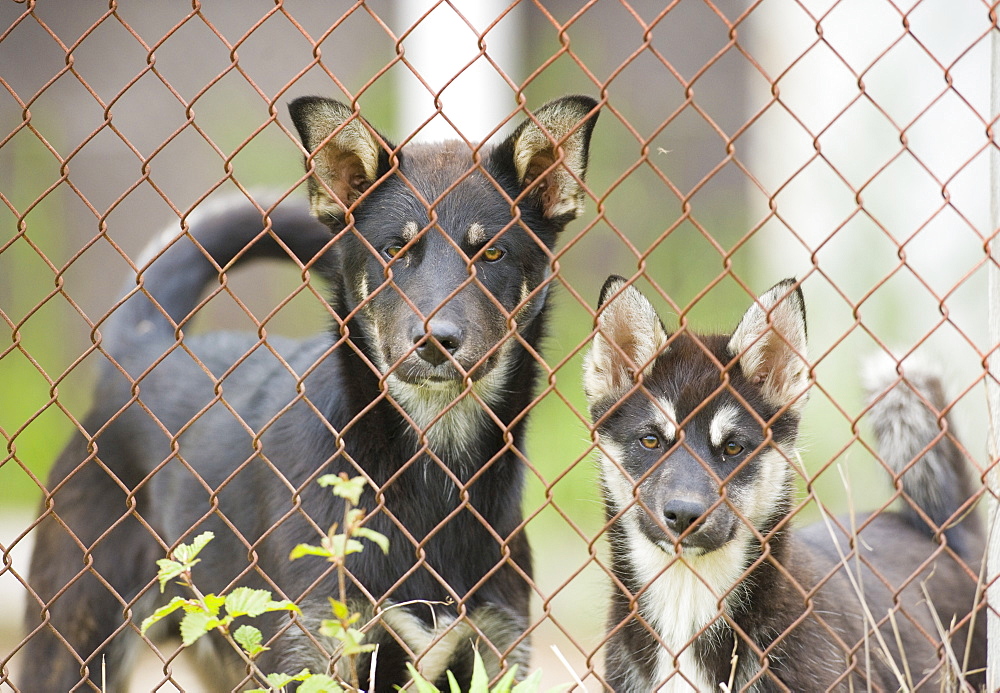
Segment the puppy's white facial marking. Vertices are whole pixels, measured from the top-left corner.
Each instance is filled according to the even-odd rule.
[[[668,445],[675,441],[678,433],[677,428],[677,419],[676,408],[672,402],[664,398],[657,398],[655,401],[655,425],[664,437],[663,444]]]
[[[635,480],[631,479],[627,473],[623,472],[620,466],[624,458],[624,454],[620,447],[610,440],[600,440],[602,453],[600,461],[603,482],[605,493],[605,501],[611,508],[616,513],[628,507],[633,502],[635,493]]]
[[[710,442],[712,446],[717,448],[723,444],[732,434],[736,430],[739,419],[740,410],[736,405],[728,404],[719,408],[713,416],[711,420],[709,432]]]
[[[757,471],[753,484],[748,487],[733,484],[729,485],[731,501],[740,509],[747,522],[759,530],[763,527],[765,522],[774,513],[774,499],[791,496],[792,470],[785,455],[792,455],[795,451],[785,451],[769,446],[757,453],[753,463]]]

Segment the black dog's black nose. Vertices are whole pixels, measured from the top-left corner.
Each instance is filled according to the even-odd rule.
[[[674,499],[667,502],[664,511],[664,519],[667,526],[672,532],[679,535],[697,522],[707,509],[700,503],[681,499]],[[691,531],[698,531],[696,527]]]
[[[452,322],[442,319],[432,319],[428,324],[428,332],[424,332],[421,324],[412,334],[413,343],[417,345],[416,352],[422,359],[433,366],[437,366],[447,360],[447,354],[455,354],[462,344],[463,334],[461,329]]]

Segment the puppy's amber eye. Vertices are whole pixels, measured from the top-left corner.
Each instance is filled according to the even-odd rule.
[[[389,259],[393,258],[397,255],[402,251],[402,245],[393,245],[386,247],[383,252]]]
[[[648,449],[657,449],[660,445],[660,439],[655,435],[650,434],[640,438],[640,444],[644,447]]]
[[[730,457],[736,456],[743,452],[744,448],[738,443],[734,441],[728,441],[724,446],[722,451],[725,456]]]
[[[492,246],[485,249],[482,253],[482,258],[488,262],[495,262],[501,259],[506,253],[500,247]]]

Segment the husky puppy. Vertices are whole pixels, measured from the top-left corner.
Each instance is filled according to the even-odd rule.
[[[31,568],[27,642],[21,691],[52,692],[96,688],[106,670],[109,690],[123,690],[140,623],[163,599],[156,588],[155,562],[170,547],[208,529],[216,533],[194,570],[194,583],[206,594],[249,584],[297,602],[304,615],[260,617],[268,649],[256,662],[264,673],[329,672],[338,660],[337,641],[322,637],[318,624],[330,615],[329,597],[338,595],[338,574],[322,559],[289,561],[289,551],[299,543],[314,543],[345,516],[343,504],[315,482],[320,474],[362,475],[370,482],[360,501],[369,527],[389,537],[388,556],[373,547],[348,557],[351,605],[376,623],[366,641],[376,644],[373,691],[393,691],[409,681],[404,664],[413,660],[426,677],[444,687],[448,669],[466,686],[477,647],[492,674],[528,658],[530,550],[522,528],[522,436],[538,370],[536,352],[543,334],[554,244],[562,228],[582,211],[590,135],[597,116],[597,101],[576,95],[544,105],[494,147],[452,142],[395,148],[351,107],[329,99],[306,96],[291,103],[291,114],[307,153],[310,205],[232,205],[191,216],[187,233],[153,249],[126,288],[121,305],[100,325],[96,347],[106,356],[92,409],[52,470]],[[331,330],[299,342],[261,334],[182,334],[204,291],[230,264],[255,255],[288,259],[292,256],[330,282]],[[203,639],[209,648],[200,668],[217,691],[254,685],[244,665],[224,642]],[[373,665],[366,655],[356,664],[366,682]]]
[[[899,511],[824,522],[802,530],[790,529],[797,430],[810,379],[806,355],[806,319],[802,293],[794,280],[783,281],[755,300],[731,335],[697,335],[687,331],[668,334],[650,302],[624,279],[612,276],[602,288],[596,332],[585,365],[585,388],[599,448],[614,583],[606,649],[606,681],[615,691],[633,693],[649,691],[732,691],[937,690],[951,676],[963,674],[979,690],[985,658],[985,626],[976,590],[982,539],[975,517],[966,516],[977,494],[951,430],[939,379],[922,371],[896,373],[895,362],[871,378],[871,419],[880,443],[879,456],[902,493]]]

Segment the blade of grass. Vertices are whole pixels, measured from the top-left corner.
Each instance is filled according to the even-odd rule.
[[[902,691],[910,691],[913,687],[907,681],[893,657],[876,622],[864,597],[864,591],[859,583],[859,579],[852,571],[838,539],[832,520],[822,504],[816,504],[836,550],[840,561],[855,593],[858,597],[861,608],[866,621],[871,625],[871,629],[885,657],[885,661],[892,671]],[[853,506],[850,501],[851,496],[849,483],[843,471],[842,466],[838,465],[841,471],[841,477],[848,491],[849,515],[851,519],[852,536],[857,537],[856,522],[856,516]],[[859,574],[861,568],[859,558]]]

